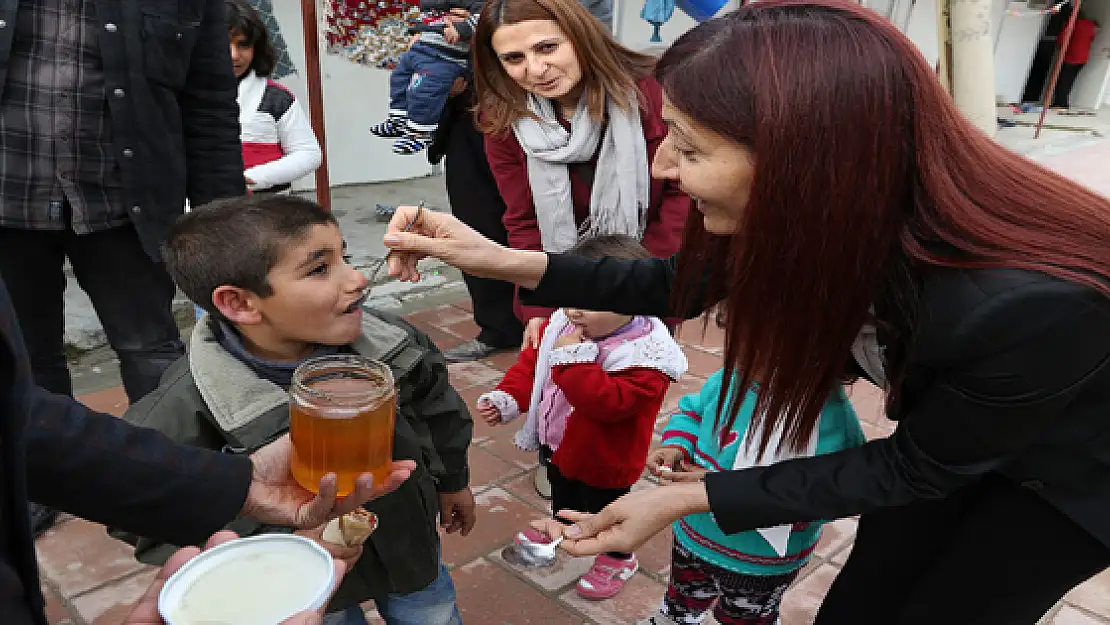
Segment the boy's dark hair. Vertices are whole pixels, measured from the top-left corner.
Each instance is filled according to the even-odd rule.
[[[219,200],[195,209],[181,217],[171,230],[163,249],[163,256],[169,273],[185,295],[210,314],[220,316],[213,304],[212,293],[218,287],[227,285],[241,288],[263,297],[274,294],[267,275],[281,260],[289,244],[302,241],[314,225],[337,224],[336,217],[314,202],[293,196],[273,194],[258,194],[250,196]]]
[[[635,238],[625,235],[598,235],[580,241],[566,253],[591,259],[612,258],[622,260],[635,260],[652,258],[651,253]]]
[[[250,67],[259,77],[267,77],[271,75],[277,63],[277,53],[270,39],[268,31],[259,12],[244,0],[225,0],[225,13],[228,33],[241,33],[248,43],[254,50],[254,56]]]

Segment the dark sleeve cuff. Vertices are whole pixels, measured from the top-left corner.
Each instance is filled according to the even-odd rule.
[[[460,472],[439,477],[436,486],[438,492],[445,493],[452,493],[460,491],[468,487],[469,483],[469,469],[464,469]]]
[[[582,257],[566,254],[559,254],[547,253],[548,264],[545,272],[535,289],[519,288],[519,297],[522,304],[528,306],[557,307],[564,305],[568,289],[575,292],[580,285],[576,279],[588,273],[590,264],[596,261]]]
[[[750,492],[752,480],[747,475],[758,471],[757,468],[740,471],[710,472],[706,474],[704,480],[711,512],[717,524],[724,534],[732,534],[758,528],[749,522],[745,523],[745,508],[742,504],[742,493]]]

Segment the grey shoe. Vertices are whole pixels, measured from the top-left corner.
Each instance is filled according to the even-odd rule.
[[[547,472],[547,465],[541,462],[536,471],[534,479],[534,486],[537,493],[545,500],[550,500],[552,496],[551,486]]]
[[[661,612],[663,611],[657,611],[655,614],[643,620],[637,621],[635,625],[682,625]]]
[[[473,339],[465,342],[455,347],[442,351],[447,362],[452,363],[470,362],[480,360],[501,351],[506,351],[511,348],[499,348],[485,343],[477,339]]]

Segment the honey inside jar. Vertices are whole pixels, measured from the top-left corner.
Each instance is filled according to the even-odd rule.
[[[312,492],[318,492],[320,479],[329,472],[338,476],[338,494],[343,497],[353,491],[357,477],[364,472],[374,474],[374,484],[381,484],[389,476],[392,463],[396,394],[393,378],[387,365],[360,356],[340,355],[322,357],[303,363],[295,372],[290,390],[290,434],[292,446],[291,467],[294,478],[303,487]]]

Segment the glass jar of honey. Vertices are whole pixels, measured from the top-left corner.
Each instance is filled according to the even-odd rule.
[[[296,369],[290,388],[290,434],[292,446],[291,468],[293,476],[302,487],[314,493],[318,492],[320,479],[328,473],[338,474],[338,495],[345,496],[354,490],[357,477],[363,473],[373,473],[375,485],[381,485],[391,472],[396,404],[396,391],[391,371],[386,364],[356,355],[330,355],[306,361]]]

